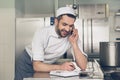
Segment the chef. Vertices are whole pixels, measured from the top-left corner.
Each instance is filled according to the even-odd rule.
[[[76,19],[76,16],[73,9],[69,7],[60,7],[56,12],[55,24],[52,26],[46,26],[41,29],[36,31],[33,38],[32,42],[31,47],[26,47],[26,52],[23,54],[21,56],[16,66],[16,74],[15,78],[18,78],[16,77],[20,76],[24,77],[23,73],[41,72],[49,72],[53,70],[66,70],[71,71],[75,69],[74,64],[71,62],[66,62],[62,64],[54,64],[55,62],[69,50],[69,51],[74,57],[74,59],[76,63],[81,70],[85,70],[87,65],[87,56],[83,51],[81,46],[80,37],[78,34],[78,30],[75,28],[74,23]]]

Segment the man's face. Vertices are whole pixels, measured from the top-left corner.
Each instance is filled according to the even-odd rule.
[[[71,32],[74,27],[74,23],[75,19],[67,16],[68,15],[64,15],[64,17],[63,15],[61,19],[57,24],[57,32],[60,37],[65,37],[69,35],[70,35]]]

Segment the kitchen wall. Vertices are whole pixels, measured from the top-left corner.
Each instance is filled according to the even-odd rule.
[[[25,0],[15,0],[15,7],[16,17],[24,17],[25,13]]]
[[[120,32],[116,32],[115,29],[115,14],[114,16],[115,12],[117,12],[120,8],[120,0],[33,0],[35,1],[31,0],[16,0],[16,17],[32,17],[37,18],[41,17],[54,16],[55,14],[55,9],[58,7],[65,6],[67,4],[69,5],[74,3],[74,2],[78,4],[108,4],[109,6],[109,19],[108,17],[109,23],[109,30],[110,28],[109,33],[110,33],[109,40],[112,41],[116,41],[116,38],[119,38],[120,36],[119,37]]]
[[[35,1],[31,0],[16,0],[16,5],[15,3],[16,7],[16,17],[41,17],[54,16],[55,11],[55,7],[57,3],[56,3],[57,1],[59,5],[57,5],[58,7],[65,6],[67,2],[67,4],[72,4],[73,2],[73,0],[33,0]]]
[[[36,0],[34,1],[34,0],[25,0],[25,13],[26,14],[25,17],[30,17],[31,15],[35,17],[43,16],[42,17],[47,17],[47,16],[55,16],[53,14],[54,13],[54,0]],[[33,15],[32,15],[33,14]]]
[[[70,5],[68,4],[73,4],[74,2],[74,0],[33,0],[35,1],[31,0],[16,0],[16,10],[19,12],[25,13],[23,14],[27,16],[28,14],[30,18],[31,15],[31,17],[34,16],[38,16],[36,17],[40,16],[44,16],[53,14],[54,10],[55,2],[58,1],[58,7],[65,6],[66,4]],[[117,11],[119,8],[120,0],[76,0],[77,4],[102,4],[106,3],[109,4],[110,10],[111,11]]]
[[[15,60],[15,5],[14,7],[15,3],[15,0],[0,0],[0,80],[13,80],[14,78],[14,72],[15,66],[14,68]]]

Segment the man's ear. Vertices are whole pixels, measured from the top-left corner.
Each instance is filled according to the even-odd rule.
[[[54,22],[55,24],[56,27],[58,24],[58,19],[56,17]]]

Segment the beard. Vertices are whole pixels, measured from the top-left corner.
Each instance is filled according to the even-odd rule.
[[[56,31],[59,36],[64,38],[68,36],[69,34],[70,36],[71,31],[66,31],[65,29],[61,29],[61,31],[58,27],[58,24],[56,27]],[[63,33],[63,34],[62,35],[62,33]]]

